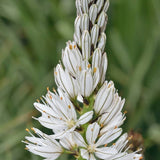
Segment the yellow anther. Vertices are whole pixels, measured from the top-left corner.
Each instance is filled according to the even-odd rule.
[[[52,96],[50,94],[49,98],[52,99]]]
[[[39,99],[35,100],[39,103],[40,103]]]
[[[114,129],[117,129],[119,127],[115,126]]]
[[[71,107],[72,106],[68,105],[68,108],[71,109]]]
[[[144,159],[143,158],[142,155],[139,159],[140,160]]]
[[[43,110],[44,114],[45,113],[47,112]]]
[[[93,71],[95,74],[97,70],[96,66]]]
[[[53,92],[57,93],[56,92],[55,87],[54,89],[53,87]]]
[[[69,49],[72,50],[73,46],[72,48],[72,45],[69,45]]]
[[[113,143],[113,145],[116,145],[116,143]]]
[[[57,72],[55,72],[55,75],[57,75]]]
[[[63,97],[60,97],[61,100],[63,100]]]
[[[80,65],[79,67],[79,71],[83,70],[82,69]]]
[[[74,45],[74,49],[76,49],[76,47],[78,46]]]
[[[108,87],[109,89],[111,86],[111,84],[109,84]]]
[[[108,144],[105,144],[104,147],[107,147]]]
[[[93,128],[91,130],[93,133]]]
[[[62,118],[59,119],[62,120]]]
[[[29,129],[28,128],[24,129],[28,132],[29,132]]]
[[[127,114],[127,111],[124,111],[124,114]]]
[[[92,67],[90,66],[92,65],[88,64],[88,68]]]
[[[50,116],[47,117],[50,118]]]
[[[35,132],[35,129],[33,128],[30,129],[34,132]]]
[[[26,150],[28,150],[27,146],[25,149]]]
[[[101,126],[101,128],[105,125],[102,123]]]
[[[133,136],[131,136],[127,138],[129,139],[127,140],[131,140],[133,137]]]

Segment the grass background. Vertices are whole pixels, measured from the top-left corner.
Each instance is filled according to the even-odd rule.
[[[0,160],[38,160],[42,158],[33,155],[24,150],[24,145],[21,141],[27,133],[25,131],[26,127],[36,126],[44,130],[37,122],[31,119],[32,115],[38,115],[37,111],[33,107],[33,102],[42,95],[46,93],[46,86],[55,87],[53,73],[53,69],[59,61],[61,54],[61,49],[65,47],[65,42],[72,38],[74,29],[73,25],[76,14],[75,11],[74,0],[0,0]],[[132,129],[142,134],[144,138],[145,154],[145,160],[160,160],[160,68],[160,0],[111,0],[110,8],[108,13],[109,19],[107,30],[107,38],[106,52],[108,53],[109,65],[107,76],[107,80],[113,80],[121,96],[126,98],[125,110],[128,110],[127,119],[124,128],[127,132]],[[66,160],[68,156],[62,156],[60,160]]]

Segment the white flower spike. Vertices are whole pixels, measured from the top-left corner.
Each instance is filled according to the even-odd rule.
[[[141,160],[144,158],[140,153],[140,149],[134,152],[131,151],[129,143],[130,139],[126,133],[121,136],[122,132],[121,126],[126,118],[124,113],[122,111],[125,101],[118,94],[112,81],[109,82],[105,80],[108,64],[107,54],[105,53],[106,37],[105,31],[108,19],[107,13],[109,6],[109,0],[76,0],[77,16],[74,23],[74,40],[66,42],[66,47],[62,51],[62,61],[56,67],[54,71],[55,80],[57,87],[57,91],[53,89],[54,93],[47,88],[47,94],[41,98],[41,103],[38,99],[34,104],[35,108],[41,113],[41,116],[37,118],[33,117],[34,119],[38,120],[40,124],[47,128],[52,130],[52,134],[48,135],[35,128],[31,128],[38,136],[34,136],[27,128],[26,130],[31,136],[27,136],[25,141],[22,142],[26,144],[26,149],[31,152],[44,158],[44,160],[55,160],[63,153],[68,154],[77,160],[94,160],[98,159],[105,160]]]

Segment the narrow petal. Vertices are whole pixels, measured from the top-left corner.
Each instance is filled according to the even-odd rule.
[[[86,137],[88,144],[94,144],[98,136],[100,128],[100,127],[96,122],[94,123],[89,125],[86,132]]]
[[[101,148],[96,148],[95,154],[96,156],[97,157],[101,159],[104,159],[109,158],[114,155],[117,154],[117,150],[113,148],[109,147],[103,147]]]
[[[96,144],[96,146],[99,146],[107,144],[111,142],[117,138],[117,137],[121,135],[122,131],[122,129],[120,128],[116,128],[118,129],[114,129],[107,132],[100,137]]]
[[[93,111],[90,111],[82,115],[79,119],[77,123],[78,124],[82,125],[88,122],[92,119],[93,113]]]
[[[82,158],[89,160],[89,153],[86,149],[82,149],[80,150]]]
[[[73,137],[77,145],[81,147],[87,147],[87,145],[84,140],[80,133],[79,133],[75,131],[73,133]]]

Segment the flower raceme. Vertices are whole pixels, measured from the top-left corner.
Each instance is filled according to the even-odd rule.
[[[34,133],[33,135],[29,129],[25,129],[31,135],[25,137],[27,141],[23,141],[26,145],[26,149],[31,152],[42,157],[46,160],[54,160],[64,153],[71,154],[76,160],[94,160],[98,159],[107,160],[140,160],[144,158],[139,153],[140,149],[135,152],[130,152],[130,147],[128,143],[131,138],[125,133],[121,137],[122,131],[121,126],[126,118],[124,113],[122,111],[125,101],[118,94],[112,81],[105,81],[105,77],[108,63],[107,56],[105,52],[106,36],[105,31],[108,19],[106,11],[107,12],[109,5],[109,0],[76,0],[77,16],[75,20],[74,27],[75,29],[73,41],[68,41],[64,50],[62,50],[62,62],[56,66],[54,73],[57,89],[52,92],[47,87],[47,94],[39,101],[34,103],[35,108],[42,114],[39,118],[33,117],[36,120],[43,126],[52,130],[53,134],[48,135],[35,128],[30,128]]]

